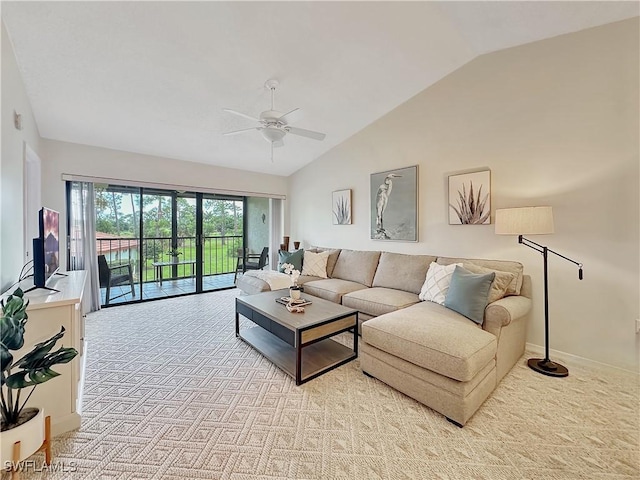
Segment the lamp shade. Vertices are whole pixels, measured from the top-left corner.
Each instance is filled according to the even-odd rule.
[[[499,209],[495,211],[495,234],[512,235],[545,234],[554,233],[552,207],[548,206],[540,206],[538,207],[526,207]]]

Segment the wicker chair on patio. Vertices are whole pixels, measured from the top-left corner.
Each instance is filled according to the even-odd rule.
[[[135,293],[131,263],[113,266],[109,265],[104,255],[98,255],[99,278],[100,288],[106,288],[106,296],[105,305],[108,306],[110,301],[121,297],[130,293],[128,292],[123,293],[114,297],[111,297],[111,288],[117,286],[130,285],[132,297],[136,297]]]

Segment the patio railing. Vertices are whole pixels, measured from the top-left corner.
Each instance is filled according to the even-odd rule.
[[[142,282],[151,282],[156,280],[156,270],[152,264],[156,262],[170,262],[172,258],[169,252],[172,245],[172,239],[168,237],[156,237],[138,238],[123,238],[97,239],[98,255],[104,254],[109,264],[131,263],[134,274],[134,281],[138,282],[140,278],[140,263],[142,267]],[[203,236],[203,276],[225,274],[235,272],[237,261],[237,251],[242,248],[243,242],[242,236]],[[177,237],[177,243],[179,252],[178,261],[196,262],[196,236],[190,237]],[[163,279],[176,279],[188,277],[193,274],[193,264],[179,264],[161,267]]]

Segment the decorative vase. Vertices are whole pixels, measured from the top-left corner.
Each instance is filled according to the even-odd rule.
[[[298,286],[291,286],[289,290],[290,295],[289,295],[291,299],[296,300],[300,299],[301,296],[300,289]]]
[[[179,260],[178,256],[172,256],[171,259],[171,263],[175,263],[177,264]]]
[[[294,241],[294,249],[297,250],[298,250],[300,246],[300,242],[298,241]]]
[[[31,456],[42,447],[45,439],[45,420],[44,409],[40,408],[27,408],[23,410],[23,414],[36,410],[37,414],[33,417],[25,422],[15,427],[8,430],[2,431],[1,454],[1,464],[3,467],[13,461],[21,461]],[[20,442],[20,450],[19,458],[15,459],[13,457],[14,443]]]

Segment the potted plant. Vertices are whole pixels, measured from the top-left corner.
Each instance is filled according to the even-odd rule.
[[[0,302],[2,309],[2,316],[0,322],[1,342],[0,347],[1,367],[0,410],[1,414],[2,450],[1,460],[3,465],[10,461],[15,460],[12,456],[14,443],[20,441],[20,461],[30,456],[43,445],[45,428],[44,413],[42,408],[25,408],[30,397],[37,386],[61,375],[50,368],[56,365],[70,362],[79,353],[73,348],[61,348],[52,351],[57,341],[63,337],[65,332],[64,328],[47,340],[35,345],[32,350],[15,361],[12,353],[23,348],[25,327],[28,317],[26,311],[29,301],[25,301],[23,291],[19,288],[4,301]],[[25,399],[21,399],[22,390],[32,387]]]
[[[181,255],[182,252],[178,251],[177,247],[175,246],[171,248],[167,254],[171,256],[171,262],[174,263],[178,263],[178,256]]]
[[[300,275],[300,271],[296,269],[294,265],[289,263],[285,263],[281,265],[285,273],[290,275],[291,281],[291,285],[289,289],[291,299],[296,300],[300,298],[301,294],[301,287],[297,283],[298,279]]]

